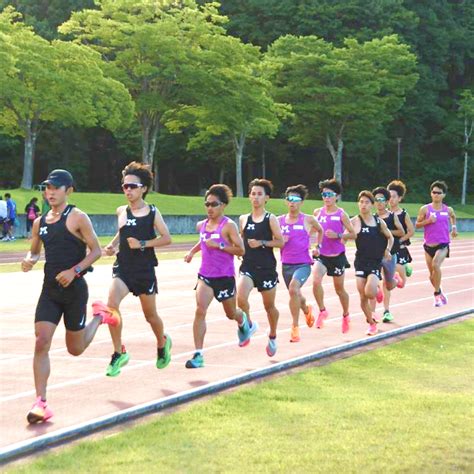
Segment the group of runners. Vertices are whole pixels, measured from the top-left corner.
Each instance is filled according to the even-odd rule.
[[[324,302],[323,279],[330,276],[341,305],[341,331],[346,334],[350,329],[349,296],[344,286],[345,270],[350,267],[345,248],[346,241],[355,240],[356,248],[354,267],[361,308],[368,324],[367,335],[378,333],[375,303],[384,301],[383,322],[394,320],[389,308],[390,292],[396,287],[402,288],[411,272],[409,247],[414,227],[406,210],[399,206],[407,190],[403,182],[394,180],[387,186],[361,191],[358,197],[359,214],[352,218],[337,204],[342,192],[341,184],[332,178],[318,183],[324,205],[311,215],[300,212],[309,190],[303,185],[289,186],[284,193],[288,213],[277,217],[265,208],[273,192],[273,184],[267,179],[253,179],[248,186],[251,212],[240,217],[238,224],[224,214],[232,196],[232,190],[224,184],[215,184],[206,191],[204,202],[207,217],[196,225],[199,239],[184,259],[188,264],[199,251],[201,258],[196,287],[196,305],[193,329],[195,353],[184,365],[190,369],[204,367],[203,351],[208,307],[214,298],[221,304],[228,319],[235,321],[239,347],[247,346],[259,323],[250,315],[249,295],[255,287],[261,295],[269,326],[266,352],[270,358],[277,353],[277,330],[280,314],[274,302],[279,280],[274,248],[280,249],[282,276],[289,293],[289,307],[292,322],[290,343],[300,342],[299,318],[301,310],[308,326],[322,328],[329,314]],[[163,370],[170,364],[172,343],[156,310],[157,282],[155,272],[157,261],[154,249],[171,243],[170,233],[158,209],[144,200],[152,184],[152,173],[146,165],[132,161],[122,172],[122,187],[127,203],[117,209],[118,232],[104,250],[108,256],[116,255],[107,302],[92,302],[93,318],[86,324],[88,289],[84,277],[102,252],[91,222],[86,214],[67,202],[73,188],[73,178],[67,170],[53,170],[43,183],[51,210],[33,221],[31,248],[22,263],[22,271],[30,271],[39,258],[41,247],[45,248],[44,283],[35,313],[35,330],[36,340],[33,363],[36,399],[27,416],[28,423],[43,422],[54,416],[46,401],[47,382],[50,372],[49,350],[56,327],[64,315],[66,345],[70,354],[78,356],[88,347],[101,324],[109,325],[114,351],[106,372],[107,376],[117,376],[130,357],[122,341],[122,318],[119,304],[130,292],[139,298],[143,313],[157,340],[156,367]],[[441,288],[441,264],[449,254],[450,233],[456,237],[456,219],[453,210],[442,202],[448,189],[444,181],[436,181],[430,186],[432,202],[421,208],[415,226],[425,230],[425,256],[433,288],[435,306],[447,305],[447,299]],[[300,290],[311,275],[318,315]],[[235,277],[235,256],[241,259],[238,281]]]

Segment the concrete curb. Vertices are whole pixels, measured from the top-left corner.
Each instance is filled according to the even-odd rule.
[[[4,463],[24,455],[30,454],[40,449],[49,447],[90,434],[96,431],[156,412],[208,395],[280,372],[341,353],[350,350],[370,345],[384,340],[389,339],[427,327],[474,313],[474,307],[466,310],[406,326],[369,337],[333,347],[295,358],[267,367],[253,370],[247,373],[208,384],[204,386],[143,404],[100,417],[84,423],[40,436],[35,438],[10,445],[0,449],[0,463]]]

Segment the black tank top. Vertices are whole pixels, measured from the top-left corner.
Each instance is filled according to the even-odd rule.
[[[154,228],[154,224],[156,209],[155,205],[150,205],[150,212],[145,216],[137,217],[133,215],[129,207],[126,208],[127,218],[126,223],[119,229],[119,252],[117,255],[117,262],[122,268],[126,269],[135,270],[146,267],[152,267],[158,264],[154,249],[150,247],[142,251],[139,249],[131,249],[127,240],[128,237],[133,237],[139,240],[150,240],[156,238],[156,234]]]
[[[390,231],[397,230],[394,220],[395,218],[393,213],[389,211],[388,210],[389,214],[386,218],[383,218],[387,226]],[[391,251],[391,255],[393,255],[400,250],[400,243],[399,241],[400,237],[393,236],[394,238],[394,242]]]
[[[260,223],[255,223],[252,218],[251,213],[248,217],[247,222],[244,228],[243,233],[244,238],[245,254],[243,258],[243,267],[254,269],[276,269],[276,260],[274,255],[273,248],[264,247],[251,248],[248,244],[248,239],[264,240],[268,241],[273,239],[273,234],[270,225],[270,213],[265,213],[264,219]]]
[[[368,226],[359,214],[359,218],[361,223],[361,229],[356,238],[356,259],[373,260],[382,260],[387,244],[387,239],[381,232],[380,218],[378,216],[374,216],[376,222],[376,226]]]
[[[43,243],[45,250],[45,264],[44,269],[45,281],[55,281],[56,275],[62,271],[72,268],[85,258],[86,254],[86,244],[67,229],[66,224],[67,217],[75,206],[73,205],[68,205],[61,214],[60,219],[56,222],[49,225],[46,221],[46,214],[41,217],[39,231],[39,236]]]
[[[407,233],[408,229],[407,225],[406,224],[406,218],[407,212],[405,208],[403,208],[401,213],[398,216],[400,222],[403,228],[405,233]],[[411,244],[410,240],[409,239],[403,242],[403,245],[407,246]]]

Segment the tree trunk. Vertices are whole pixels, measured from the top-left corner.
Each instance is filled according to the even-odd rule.
[[[473,131],[474,121],[471,122],[468,132],[468,120],[465,116],[464,125],[464,165],[463,176],[462,191],[461,204],[464,205],[466,204],[467,185],[468,163],[468,147],[470,138]]]
[[[261,153],[262,161],[262,178],[266,179],[266,156],[265,141],[262,141],[262,155]]]
[[[233,139],[234,148],[236,160],[236,197],[243,197],[242,167],[243,153],[245,142],[246,136],[244,132],[242,132],[239,137],[234,134]]]
[[[221,166],[219,174],[219,181],[217,182],[221,183],[224,183],[225,173],[224,166]]]
[[[35,154],[35,150],[37,135],[37,121],[29,119],[27,119],[25,129],[24,152],[24,159],[23,174],[21,184],[21,188],[28,189],[32,189],[33,183],[34,160]]]
[[[326,146],[330,153],[333,160],[333,176],[338,182],[342,184],[342,156],[344,144],[342,137],[337,137],[337,151],[333,145],[330,137],[328,133],[326,136]]]
[[[151,119],[146,115],[141,118],[142,142],[142,162],[148,165],[150,165],[154,173],[154,189],[157,193],[159,190],[159,172],[158,160],[156,160],[154,156],[156,147],[157,138],[159,130],[160,122],[158,118]]]

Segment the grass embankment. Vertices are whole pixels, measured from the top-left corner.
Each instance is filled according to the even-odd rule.
[[[164,215],[204,215],[203,197],[197,196],[176,196],[154,193],[150,193],[147,197],[148,202],[156,205]],[[90,214],[114,214],[117,207],[124,204],[124,198],[122,194],[104,193],[82,193],[78,192],[71,195],[70,202],[77,205],[82,210]],[[17,204],[19,212],[23,213],[26,205],[32,197],[37,196],[41,203],[41,194],[37,191],[28,191],[21,189],[8,190]],[[250,208],[248,198],[234,198],[225,212],[229,215],[239,215],[249,212]],[[463,206],[456,204],[451,204],[448,199],[448,205],[453,205],[459,218],[474,218],[474,205],[470,204]],[[279,197],[270,200],[267,207],[269,211],[278,214],[286,212],[286,206],[284,200]],[[303,212],[310,213],[316,208],[322,206],[322,200],[307,200],[302,207]],[[342,206],[351,216],[358,213],[357,203],[353,202],[343,202]],[[406,203],[404,205],[412,217],[416,216],[422,203]],[[5,190],[0,190],[0,195],[4,194]]]
[[[156,472],[252,472],[468,472],[474,472],[473,414],[474,378],[472,351],[474,340],[474,319],[321,367],[308,369],[289,376],[284,376],[185,407],[176,412],[102,440],[81,442],[77,446],[44,456],[33,463],[10,471],[25,473],[48,472]]]

